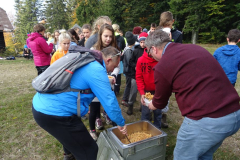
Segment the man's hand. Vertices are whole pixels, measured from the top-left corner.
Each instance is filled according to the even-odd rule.
[[[149,109],[151,110],[155,110],[158,109],[154,107],[152,103],[152,101],[151,101],[148,106]]]
[[[145,107],[146,105],[144,100],[145,96],[145,95],[141,95],[141,102]]]
[[[127,134],[127,126],[125,124],[123,127],[119,126],[117,126],[121,133],[125,135]]]

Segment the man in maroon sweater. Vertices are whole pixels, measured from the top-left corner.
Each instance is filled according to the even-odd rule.
[[[240,126],[240,112],[239,97],[237,92],[231,84],[223,70],[219,64],[209,52],[200,46],[191,44],[182,44],[170,42],[169,36],[164,32],[160,30],[156,30],[153,34],[149,35],[145,42],[150,57],[151,56],[159,62],[154,68],[155,90],[154,98],[149,105],[149,109],[162,109],[167,105],[169,97],[174,93],[180,110],[182,114],[185,118],[178,133],[176,145],[174,151],[174,160],[183,160],[212,159],[213,154],[222,143],[225,138],[237,132]]]

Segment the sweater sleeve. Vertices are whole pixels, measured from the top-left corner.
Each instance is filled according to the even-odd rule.
[[[169,98],[170,97],[172,92],[171,85],[165,78],[162,74],[155,70],[154,74],[155,84],[155,93],[153,98],[152,103],[155,108],[161,109],[165,108],[166,104],[167,105]]]
[[[53,48],[53,44],[51,43],[48,45],[46,41],[45,41],[43,37],[40,41],[39,39],[39,44],[41,48],[44,52],[44,53],[49,54],[52,52]]]
[[[145,89],[144,81],[143,76],[142,70],[141,67],[141,63],[138,59],[136,67],[136,78],[137,88],[140,94],[140,95],[144,95],[145,93],[144,89]]]

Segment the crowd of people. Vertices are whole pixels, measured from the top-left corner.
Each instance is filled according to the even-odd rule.
[[[83,159],[96,160],[98,149],[96,142],[98,138],[96,130],[103,129],[102,115],[107,123],[117,127],[122,134],[127,134],[127,127],[116,97],[119,96],[121,81],[124,75],[126,83],[122,98],[121,104],[126,107],[128,116],[133,115],[134,104],[139,92],[141,104],[139,110],[141,114],[141,120],[149,120],[159,129],[168,127],[167,114],[171,93],[175,93],[178,106],[184,118],[183,124],[179,130],[174,155],[174,160],[195,159],[211,159],[214,153],[221,144],[225,138],[237,132],[240,126],[240,115],[239,96],[234,88],[237,72],[240,68],[239,49],[236,45],[240,40],[240,30],[230,31],[227,40],[229,45],[216,51],[213,56],[206,50],[199,46],[190,44],[181,44],[183,39],[182,33],[174,27],[174,20],[171,12],[167,11],[160,14],[160,22],[158,26],[154,23],[150,24],[149,30],[140,26],[134,27],[132,31],[127,31],[124,36],[118,24],[113,24],[109,16],[100,16],[94,21],[93,25],[87,24],[67,30],[56,30],[52,35],[49,31],[45,35],[45,27],[41,24],[35,25],[27,40],[27,47],[31,49],[38,75],[46,71],[48,67],[69,53],[69,47],[76,46],[95,51],[100,55],[101,61],[93,61],[75,71],[70,82],[70,87],[78,89],[88,89],[92,92],[80,94],[81,118],[77,117],[77,104],[78,92],[65,92],[57,94],[43,94],[38,92],[34,95],[32,110],[34,118],[37,124],[57,139],[63,146],[65,160],[76,159]],[[149,91],[154,97],[148,106],[145,102],[145,95]],[[88,114],[90,132],[84,125],[81,119],[87,119]],[[113,80],[109,83],[108,75],[112,76]],[[104,111],[101,113],[101,105]],[[220,62],[217,62],[214,57]]]

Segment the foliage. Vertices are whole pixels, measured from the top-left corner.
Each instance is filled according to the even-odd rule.
[[[27,33],[31,33],[33,29],[34,24],[38,23],[37,22],[37,5],[36,0],[25,0],[23,1],[17,0],[15,1],[16,5],[15,4],[16,12],[16,18],[15,27],[16,25],[15,34],[15,40],[23,45],[26,43]]]

